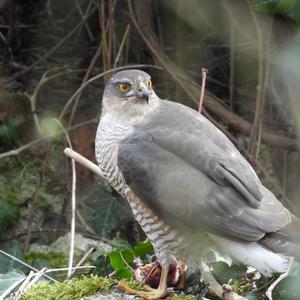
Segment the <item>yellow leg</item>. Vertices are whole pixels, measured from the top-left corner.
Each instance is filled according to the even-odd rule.
[[[167,280],[169,268],[167,267],[162,267],[161,275],[159,285],[157,289],[153,289],[148,286],[145,286],[145,291],[138,291],[129,287],[125,284],[121,282],[117,285],[117,287],[125,291],[125,293],[133,295],[136,295],[144,299],[149,300],[155,300],[164,298],[167,294]]]

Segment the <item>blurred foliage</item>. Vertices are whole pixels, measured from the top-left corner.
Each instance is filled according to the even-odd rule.
[[[6,121],[4,121],[0,122],[0,138],[2,145],[4,145],[7,147],[11,147],[15,145],[16,143],[16,131],[18,126],[24,122],[24,118],[20,116],[18,117],[11,118]]]
[[[32,266],[38,269],[42,269],[44,267],[49,268],[47,269],[56,268],[61,268],[66,266],[68,262],[67,256],[60,252],[57,252],[54,250],[50,252],[44,252],[40,251],[40,252],[31,251],[26,253],[25,256],[26,261]]]
[[[251,0],[251,2],[252,6],[255,11],[267,13],[272,14],[276,14],[286,16],[290,18],[297,23],[298,26],[300,26],[300,2],[296,0]]]
[[[19,210],[17,207],[17,205],[11,200],[7,199],[0,202],[0,232],[2,232],[6,230],[8,228],[16,223],[19,217]]]
[[[256,107],[256,87],[265,85],[258,81],[257,74],[260,66],[259,47],[263,48],[263,67],[268,66],[265,96],[266,96],[263,126],[290,137],[295,137],[294,122],[299,124],[299,44],[293,43],[296,24],[300,27],[300,0],[250,0],[251,8],[258,14],[252,15],[247,1],[178,0],[148,1],[143,0],[147,9],[138,16],[154,31],[163,51],[196,82],[200,82],[201,70],[203,66],[209,69],[206,89],[216,95],[225,107],[252,123]],[[105,25],[108,31],[99,31],[99,16],[95,11],[78,31],[24,76],[8,81],[5,90],[0,87],[0,147],[3,152],[30,142],[34,139],[57,133],[58,126],[51,116],[57,117],[72,94],[79,87],[96,51],[100,41],[109,40],[108,44],[97,59],[89,78],[112,67],[140,62],[153,64],[157,60],[139,36],[130,19],[126,1],[116,1],[116,9],[110,14],[108,4],[115,1],[103,1]],[[9,253],[37,267],[66,267],[67,261],[69,236],[62,236],[69,230],[70,216],[70,169],[63,156],[64,138],[61,134],[56,138],[40,144],[18,155],[0,160],[0,228],[1,246]],[[21,73],[46,54],[77,26],[81,16],[75,8],[73,0],[59,1],[30,0],[10,2],[3,0],[0,5],[0,54],[1,66],[0,85],[8,79]],[[143,239],[143,235],[131,236],[135,233],[125,225],[132,217],[128,204],[104,183],[85,173],[77,165],[77,210],[80,215],[77,219],[76,231],[91,235],[94,240],[100,236],[110,239],[114,249],[100,249],[87,261],[96,265],[96,275],[105,276],[115,271],[116,278],[124,279],[132,278],[132,264],[137,257],[146,262],[145,256],[153,251],[150,243],[134,243]],[[72,126],[99,117],[99,106],[104,80],[100,79],[89,86],[82,94],[72,123],[70,117],[73,105],[62,121],[69,131],[75,149],[93,161],[95,124],[76,138],[77,130],[71,131]],[[299,203],[299,154],[263,145],[260,149],[259,158],[269,175],[295,203]],[[229,267],[221,261],[213,265],[215,274],[221,283],[230,283],[236,291],[247,295],[249,299],[263,299],[268,281],[264,278],[245,279],[246,268],[234,265]],[[57,285],[40,285],[41,291],[33,289],[30,300],[51,295],[75,299],[79,296],[81,288],[88,293],[96,290],[95,285],[105,281],[92,277],[71,280],[72,290],[64,292],[68,283]],[[151,70],[156,92],[163,98],[175,99],[196,108],[198,104],[191,101],[167,72]],[[295,299],[300,285],[291,277],[276,288],[274,296],[276,300]],[[10,258],[0,255],[0,269],[2,273],[9,272],[7,278],[13,281],[19,276],[14,272],[29,272]],[[76,243],[87,247],[76,249],[75,260],[79,260],[93,243],[81,237]],[[237,140],[247,148],[248,139],[235,128],[224,125]],[[54,75],[62,69],[69,71],[68,75],[54,78],[43,85],[39,85],[43,74]],[[119,56],[119,62],[115,61],[127,25],[131,26],[130,33]],[[89,0],[79,1],[79,6],[88,13],[95,3]],[[24,243],[31,225],[31,234],[29,252],[23,254]],[[33,112],[28,95],[33,95],[39,87]],[[42,130],[38,133],[32,116],[37,117]],[[262,45],[258,41],[258,35],[256,22],[262,35]],[[270,188],[278,192],[273,183],[264,179]],[[55,242],[60,235],[61,248],[57,249]],[[223,125],[220,116],[210,115]],[[254,284],[261,290],[257,293],[252,291]],[[39,180],[42,175],[43,181],[38,189]],[[32,219],[28,218],[33,209]]]

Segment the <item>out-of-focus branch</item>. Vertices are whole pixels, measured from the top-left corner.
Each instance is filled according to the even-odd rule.
[[[127,25],[127,26],[122,39],[118,52],[116,56],[113,68],[116,68],[117,65],[123,49],[124,47],[124,45],[129,35],[130,29],[130,25]]]
[[[32,64],[22,71],[16,74],[10,78],[4,81],[2,84],[5,84],[9,82],[17,79],[22,76],[26,74],[33,69],[43,61],[49,57],[65,43],[86,21],[92,14],[95,10],[95,8],[93,8],[89,13],[87,17],[85,18],[78,24],[63,38],[54,46],[46,53],[37,60]]]
[[[205,91],[206,75],[208,72],[208,70],[204,68],[203,67],[201,71],[202,73],[202,79],[201,88],[200,97],[199,101],[198,112],[201,113],[203,102],[204,95]]]
[[[18,155],[24,151],[39,144],[51,139],[57,136],[62,133],[62,131],[58,131],[58,132],[52,135],[46,136],[32,141],[18,148],[2,153],[0,153],[0,159],[12,156],[14,156]],[[92,123],[96,123],[97,121],[97,119],[91,119],[91,120],[81,123],[75,125],[66,129],[67,131],[71,131],[75,129],[86,125]]]
[[[72,183],[71,204],[71,215],[70,244],[69,257],[68,272],[67,279],[69,279],[71,275],[72,271],[74,255],[75,237],[75,224],[76,204],[76,173],[75,160],[73,159],[71,160],[72,172]],[[72,150],[72,145],[71,140],[67,132],[59,120],[55,119],[54,120],[56,121],[63,131],[67,140],[68,145]]]
[[[152,53],[155,58],[160,64],[195,103],[197,103],[200,88],[198,84],[192,80],[186,72],[173,63],[161,48],[151,28],[148,26],[146,21],[141,24],[137,20],[131,0],[127,0],[131,19],[136,29]],[[205,96],[204,107],[209,111],[220,118],[222,122],[239,132],[249,135],[251,131],[252,124],[241,117],[235,114],[222,104],[220,100],[212,94],[207,91]],[[273,147],[292,150],[299,150],[299,144],[297,141],[285,136],[279,135],[266,129],[262,133],[262,142]]]

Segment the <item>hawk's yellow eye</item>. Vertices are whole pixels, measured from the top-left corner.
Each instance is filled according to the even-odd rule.
[[[147,86],[148,84],[148,88],[152,88],[152,82],[153,81],[149,80]]]
[[[119,84],[118,87],[118,91],[122,93],[127,93],[129,90],[130,92],[131,86],[132,85],[125,83],[121,84]]]

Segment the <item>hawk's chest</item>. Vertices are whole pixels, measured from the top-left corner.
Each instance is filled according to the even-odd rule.
[[[129,135],[131,131],[129,127],[119,125],[107,122],[100,122],[97,131],[95,145],[95,151],[96,159],[101,170],[105,178],[110,185],[119,193],[123,196],[127,194],[128,187],[125,182],[117,165],[119,145],[120,145],[121,141]]]

